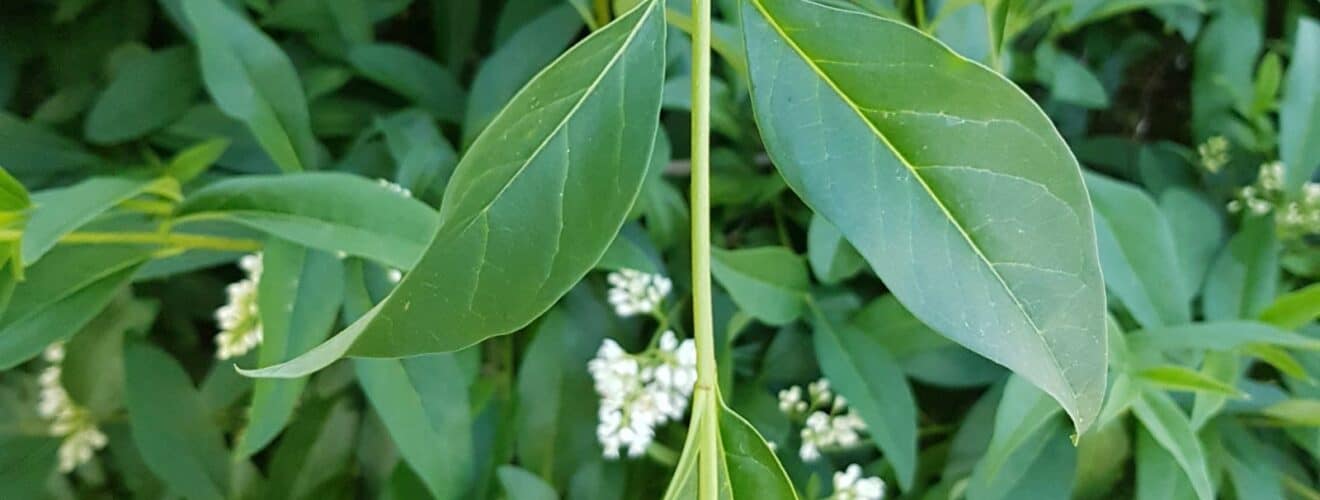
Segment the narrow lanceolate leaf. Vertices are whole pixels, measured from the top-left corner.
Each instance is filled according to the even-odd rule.
[[[1281,158],[1287,167],[1286,184],[1294,190],[1310,179],[1320,165],[1320,22],[1309,18],[1299,18],[1295,43],[1284,86],[1285,92],[1280,108],[1279,150]]]
[[[404,46],[391,44],[378,43],[359,45],[349,52],[348,59],[363,76],[406,97],[439,119],[456,123],[462,118],[465,99],[462,88],[452,74],[434,61]]]
[[[875,338],[851,327],[835,328],[822,313],[813,316],[815,349],[824,375],[833,383],[838,393],[845,397],[849,405],[861,416],[879,449],[885,453],[885,458],[893,465],[903,489],[908,491],[914,484],[917,462],[917,413],[915,400],[899,363]]]
[[[22,228],[26,223],[27,213],[31,204],[30,197],[23,185],[1,166],[0,169],[0,230],[11,230],[19,233],[18,239],[0,242],[0,273],[6,273],[8,278],[0,277],[0,283],[8,283],[11,285],[22,276],[23,265],[21,251]],[[0,312],[5,308],[5,286],[0,284]],[[6,265],[11,269],[5,270]]]
[[[1148,391],[1139,398],[1133,408],[1134,412],[1138,419],[1159,445],[1169,452],[1190,481],[1200,500],[1209,500],[1214,498],[1214,487],[1210,479],[1205,453],[1201,444],[1187,417],[1173,400],[1162,391]]]
[[[189,499],[206,500],[227,498],[226,492],[229,487],[229,462],[222,435],[212,421],[188,375],[178,363],[162,350],[143,343],[134,343],[127,346],[124,359],[126,378],[126,404],[134,442],[151,472],[167,484],[171,490]]]
[[[219,0],[181,0],[186,17],[195,34],[205,86],[218,107],[227,115],[244,123],[272,159],[283,171],[298,171],[311,168],[316,164],[317,146],[312,133],[305,95],[291,61],[273,41],[239,14]]]
[[[1163,213],[1151,198],[1138,188],[1098,175],[1087,175],[1086,181],[1094,203],[1099,251],[1107,286],[1142,326],[1151,327],[1182,324],[1190,320],[1190,294],[1184,289],[1179,258],[1172,228]]]
[[[382,419],[401,456],[424,483],[434,498],[462,498],[468,493],[472,472],[472,418],[469,411],[468,391],[461,368],[452,353],[403,359],[356,360],[354,365],[363,390]]]
[[[1320,317],[1320,283],[1314,283],[1306,287],[1292,291],[1279,297],[1260,314],[1261,321],[1275,325],[1285,329],[1294,330],[1303,326]]]
[[[425,254],[392,294],[353,325],[307,355],[283,365],[250,373],[256,376],[296,376],[314,371],[346,354],[368,357],[392,357],[460,349],[489,337],[517,331],[546,310],[595,265],[615,237],[638,194],[649,163],[657,126],[664,65],[664,17],[659,2],[646,2],[582,41],[530,82],[491,123],[469,149],[451,179],[440,213],[441,224]]]
[[[282,239],[271,239],[263,248],[261,278],[259,282],[258,303],[263,339],[258,355],[258,363],[272,364],[288,360],[316,346],[330,334],[342,300],[344,286],[342,261],[332,254],[308,249]],[[289,421],[307,379],[279,380],[262,379],[255,383],[248,424],[235,447],[240,455],[249,456],[261,450],[278,435]]]
[[[718,437],[721,454],[719,458],[718,499],[751,498],[773,500],[798,500],[797,493],[774,452],[755,428],[744,418],[726,406],[718,397],[697,399],[693,404],[693,415],[700,415],[711,404],[718,405]],[[663,498],[673,500],[697,498],[699,483],[699,446],[697,442],[701,434],[708,431],[702,424],[704,418],[689,428],[687,440]]]
[[[1106,377],[1105,294],[1100,274],[1090,204],[1076,161],[1043,112],[1027,96],[1001,76],[960,56],[912,27],[869,14],[833,8],[808,0],[754,0],[743,3],[743,19],[755,111],[768,151],[785,179],[807,204],[841,230],[906,307],[932,328],[977,352],[1016,371],[1058,400],[1081,430],[1087,429],[1099,410]]]
[[[191,194],[177,212],[180,222],[213,219],[233,222],[312,248],[364,257],[400,269],[410,269],[425,248],[427,235],[433,233],[438,224],[437,214],[426,205],[359,176],[337,173],[308,173],[296,175],[266,176],[242,176],[212,184]]]

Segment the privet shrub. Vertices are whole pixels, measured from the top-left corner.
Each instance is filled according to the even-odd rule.
[[[9,0],[0,5],[0,470],[0,498],[771,499],[1316,499],[1320,448],[1320,183],[1320,4],[1306,0],[619,0]]]

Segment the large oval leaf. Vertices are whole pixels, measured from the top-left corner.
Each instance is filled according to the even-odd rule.
[[[583,40],[530,82],[479,136],[455,170],[440,210],[440,226],[426,253],[390,296],[343,332],[308,354],[285,364],[248,373],[255,376],[298,376],[317,370],[345,354],[367,357],[391,357],[456,350],[492,336],[514,332],[541,314],[571,288],[604,254],[634,203],[647,170],[657,128],[664,63],[664,17],[658,1],[645,3]]]
[[[963,58],[910,26],[865,13],[843,10],[804,0],[753,0],[742,5],[755,114],[770,155],[788,183],[807,204],[841,230],[910,311],[932,328],[1019,373],[1059,400],[1082,431],[1098,413],[1105,385],[1104,291],[1099,268],[1090,204],[1074,157],[1042,111],[1006,78]]]

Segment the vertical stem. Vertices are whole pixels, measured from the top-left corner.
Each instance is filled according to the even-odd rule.
[[[692,0],[692,11],[697,25],[693,31],[691,118],[691,240],[694,334],[698,358],[696,390],[696,397],[704,399],[703,411],[693,417],[692,428],[700,430],[698,475],[700,500],[714,500],[718,497],[719,446],[718,423],[719,405],[715,390],[718,384],[714,347],[711,292],[709,170],[710,97],[709,88],[711,61],[711,11],[710,0]]]

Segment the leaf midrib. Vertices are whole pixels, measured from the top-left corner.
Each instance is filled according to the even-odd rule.
[[[889,149],[923,189],[944,215],[947,220],[959,233],[1004,290],[1042,344],[1050,354],[1049,359],[1057,374],[1069,392],[1075,405],[1077,398],[1077,390],[1067,378],[1063,369],[1033,318],[1028,314],[1015,293],[962,225],[952,214],[944,203],[937,197],[928,183],[915,167],[861,111],[858,105],[829,77],[816,64],[805,52],[784,30],[767,11],[760,0],[751,0],[764,19],[780,37],[803,61],[825,83],[853,110],[879,140]],[[892,21],[861,12],[845,11],[807,0],[800,0],[824,9],[836,10],[848,14],[868,17],[880,22],[893,23]]]

